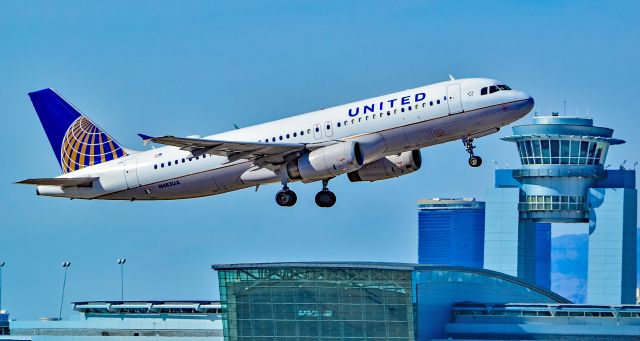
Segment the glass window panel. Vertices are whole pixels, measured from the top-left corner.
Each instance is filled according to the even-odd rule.
[[[570,140],[571,145],[570,152],[570,157],[578,157],[579,155],[579,153],[580,141],[576,141],[572,140],[571,142]]]
[[[595,164],[601,164],[603,163],[601,159],[602,154],[602,150],[603,146],[600,142],[597,147],[596,153],[595,156]]]
[[[594,158],[595,157],[595,153],[597,145],[597,143],[595,142],[590,142],[589,145],[588,157],[590,158]]]
[[[580,141],[571,141],[570,157],[571,157],[570,163],[573,164],[578,164],[579,151],[580,145]]]
[[[535,158],[536,157],[540,157],[541,155],[540,145],[540,141],[538,140],[533,140],[531,141],[532,145]]]
[[[528,157],[533,157],[533,153],[532,148],[531,141],[524,141]]]
[[[602,143],[602,155],[600,161],[603,165],[606,160],[608,149],[608,143]]]
[[[560,153],[559,152],[559,144],[560,144],[558,140],[551,140],[550,142],[551,152],[551,156],[554,157],[559,157]]]
[[[581,141],[580,144],[580,155],[579,164],[586,164],[587,162],[587,158],[589,146],[589,142],[587,141]]]
[[[526,151],[524,149],[523,143],[522,141],[518,141],[517,144],[518,149],[521,157],[526,157]]]
[[[541,156],[540,141],[538,140],[532,140],[532,145],[535,158],[534,160],[535,164],[541,164]]]
[[[542,154],[544,164],[549,164],[551,160],[550,155],[550,149],[549,140],[542,140],[540,141]]]
[[[568,140],[561,140],[560,143],[560,157],[561,155],[560,162],[562,164],[568,164],[569,162],[570,141]]]

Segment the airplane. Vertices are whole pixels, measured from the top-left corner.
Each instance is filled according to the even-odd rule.
[[[461,139],[469,156],[468,162],[471,167],[479,167],[483,160],[474,153],[474,139],[492,134],[529,113],[535,104],[532,97],[493,79],[479,78],[456,79],[450,76],[450,80],[252,126],[203,137],[196,135],[183,137],[139,135],[145,144],[154,143],[164,146],[144,151],[137,151],[126,148],[50,88],[28,93],[63,172],[59,177],[27,179],[16,183],[35,185],[37,195],[92,200],[170,200],[208,196],[271,183],[279,183],[283,186],[274,197],[279,206],[290,207],[297,202],[297,195],[288,185],[294,182],[321,182],[322,187],[314,199],[319,207],[332,207],[336,202],[336,196],[327,186],[331,179],[346,174],[351,182],[376,181],[399,177],[416,171],[422,167],[421,148]]]

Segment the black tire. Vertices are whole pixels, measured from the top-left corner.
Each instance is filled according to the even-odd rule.
[[[315,199],[316,204],[320,207],[326,208],[334,206],[336,202],[336,197],[334,193],[328,190],[322,190],[316,194]]]
[[[294,191],[288,190],[281,190],[276,193],[276,194],[275,198],[276,202],[279,206],[288,207],[295,205],[297,201],[297,196]]]
[[[295,205],[297,201],[297,196],[295,192],[290,190],[289,190],[291,197],[291,199],[288,205],[290,207]]]
[[[482,158],[478,156],[473,156],[469,158],[468,162],[471,167],[480,167],[482,163]]]

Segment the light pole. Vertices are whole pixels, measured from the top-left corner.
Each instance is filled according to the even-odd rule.
[[[124,265],[126,262],[126,258],[121,258],[117,259],[117,264],[120,265],[121,275],[121,301],[124,301],[124,280],[123,271]]]
[[[2,270],[5,265],[5,263],[4,261],[0,261],[0,311],[2,311]]]
[[[58,320],[61,320],[62,306],[63,306],[65,289],[66,285],[67,273],[71,263],[66,261],[62,263],[62,266],[64,270],[64,277],[62,289],[61,301],[60,306]]]

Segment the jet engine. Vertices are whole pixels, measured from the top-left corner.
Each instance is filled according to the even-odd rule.
[[[422,162],[421,154],[419,150],[413,150],[394,155],[387,156],[365,165],[357,170],[348,173],[348,177],[351,182],[368,181],[375,181],[393,178],[408,174],[416,171],[420,169]]]
[[[347,142],[342,142],[320,148],[304,154],[294,161],[288,163],[286,169],[290,179],[308,181],[324,179],[355,171],[362,167],[364,160],[363,154],[360,146],[358,142],[351,141]]]

